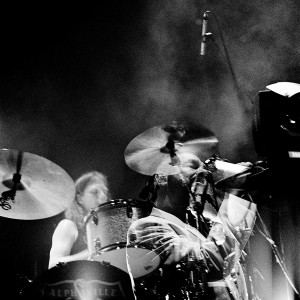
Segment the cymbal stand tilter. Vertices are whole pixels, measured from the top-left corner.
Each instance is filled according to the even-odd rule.
[[[276,261],[279,265],[282,271],[288,282],[294,291],[297,296],[299,297],[299,292],[292,281],[291,277],[282,257],[275,243],[272,239],[270,234],[260,215],[258,211],[257,210],[257,215],[262,225],[263,229],[263,231],[259,229],[258,229],[261,234],[266,240],[270,245],[273,253],[276,259]]]
[[[11,205],[7,202],[10,200],[13,202],[15,200],[16,192],[18,189],[20,185],[21,181],[21,176],[20,172],[22,164],[23,155],[23,151],[19,151],[17,161],[16,172],[17,173],[13,174],[12,182],[12,186],[11,189],[6,191],[2,192],[0,199],[0,207],[1,205],[2,209],[7,210],[11,209]]]

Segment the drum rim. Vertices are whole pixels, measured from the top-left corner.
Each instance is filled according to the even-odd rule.
[[[151,248],[151,244],[147,244],[143,243],[143,245],[138,243],[132,243],[128,244],[125,242],[117,242],[105,246],[103,247],[99,250],[100,254],[98,255],[101,255],[101,252],[105,253],[109,251],[114,250],[118,248],[122,249],[125,248],[132,248],[143,249],[147,250],[152,251],[159,255],[156,250],[153,246]]]
[[[112,207],[116,208],[127,207],[150,209],[150,205],[148,202],[134,198],[120,198],[118,199],[113,199],[101,204],[100,204],[95,208],[90,210],[88,214],[85,218],[85,224],[87,224],[93,216],[99,212],[104,209],[107,209]]]

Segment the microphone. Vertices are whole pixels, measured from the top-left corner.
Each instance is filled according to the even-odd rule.
[[[206,179],[206,173],[204,172],[202,172],[197,174],[191,186],[191,192],[193,196],[193,200],[194,200],[192,204],[193,208],[197,210],[200,210],[201,212],[202,213],[206,199],[206,195],[208,187],[208,183]]]
[[[210,13],[210,11],[206,11],[203,16],[202,27],[201,43],[200,48],[200,55],[204,56],[206,52],[206,43],[207,37],[208,31],[207,33],[208,25],[208,13]]]

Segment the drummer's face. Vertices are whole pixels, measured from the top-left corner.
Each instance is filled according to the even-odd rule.
[[[185,179],[188,183],[190,181],[192,177],[202,165],[200,160],[196,157],[191,155],[181,156],[181,170],[185,177]]]
[[[189,154],[180,154],[179,159],[180,159],[181,167],[181,174],[179,174],[169,175],[168,178],[172,178],[172,182],[177,184],[179,182],[181,187],[182,185],[182,177],[188,185],[193,178],[196,174],[198,170],[202,167],[203,163],[196,156]],[[157,177],[160,186],[167,186],[168,182],[168,180],[163,178],[166,176],[164,173],[159,173]],[[183,189],[185,189],[184,186]]]
[[[84,191],[81,197],[82,205],[88,210],[92,209],[96,207],[100,204],[104,203],[108,201],[106,188],[98,183],[94,183],[89,185],[88,185]]]

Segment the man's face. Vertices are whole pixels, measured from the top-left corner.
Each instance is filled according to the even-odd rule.
[[[170,175],[161,173],[156,176],[160,179],[159,183],[156,177],[156,182],[159,186],[157,193],[156,207],[174,215],[183,221],[185,220],[186,216],[186,208],[189,204],[190,198],[189,190],[192,183],[195,177],[202,168],[203,164],[195,155],[189,154],[177,154],[180,164],[177,174]]]
[[[192,154],[184,153],[186,154],[178,154],[177,156],[179,163],[179,165],[173,168],[177,168],[177,174],[169,175],[165,172],[161,172],[156,175],[156,181],[159,186],[165,186],[172,182],[174,185],[174,183],[179,185],[176,189],[185,184],[189,185],[189,184],[194,177],[198,174],[199,170],[203,167],[203,163],[201,162],[199,158]]]
[[[179,154],[178,157],[180,161],[180,172],[173,177],[175,177],[186,184],[189,185],[192,180],[203,166],[203,164],[200,160],[199,158],[192,154]]]

